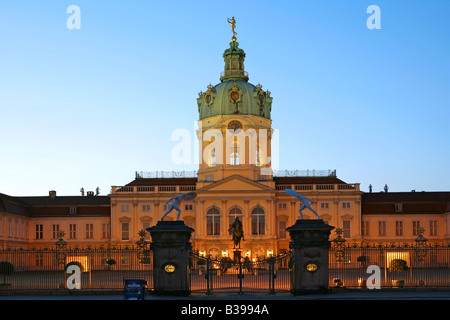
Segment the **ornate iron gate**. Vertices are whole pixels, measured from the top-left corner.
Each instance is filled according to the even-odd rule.
[[[190,280],[191,292],[205,292],[206,294],[219,293],[231,293],[236,292],[240,294],[247,292],[261,292],[265,293],[290,292],[291,288],[291,270],[290,266],[291,252],[284,253],[284,254],[262,260],[252,261],[248,259],[241,259],[237,262],[225,257],[219,260],[208,258],[191,253],[190,270]]]

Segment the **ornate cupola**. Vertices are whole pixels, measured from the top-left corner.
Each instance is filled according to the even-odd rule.
[[[271,155],[271,114],[272,100],[271,93],[267,90],[263,90],[261,84],[255,85],[249,82],[248,74],[244,69],[244,61],[246,54],[237,41],[235,29],[235,21],[234,17],[227,22],[231,25],[233,35],[230,43],[230,47],[225,50],[223,56],[225,64],[224,70],[220,75],[220,83],[215,85],[209,84],[206,91],[201,91],[197,100],[199,116],[199,128],[197,132],[200,143],[199,151],[201,160],[198,175],[199,182],[204,181],[218,181],[234,174],[253,180],[268,179],[265,169],[270,169],[270,163],[268,159]],[[210,135],[214,133],[214,138]]]
[[[267,90],[263,91],[261,83],[255,86],[249,82],[248,74],[244,69],[244,60],[246,55],[243,49],[239,48],[239,44],[236,37],[235,26],[235,18],[227,19],[232,28],[233,35],[230,43],[230,47],[226,49],[223,55],[225,65],[224,70],[220,75],[220,83],[214,86],[210,84],[205,92],[201,91],[197,100],[199,115],[200,120],[220,115],[252,115],[269,119],[271,118],[271,112],[272,100],[271,93]]]
[[[233,36],[230,44],[230,48],[226,49],[223,55],[225,63],[224,73],[222,71],[220,79],[222,82],[230,80],[238,80],[247,81],[249,80],[248,73],[244,69],[244,64],[245,54],[244,50],[239,48],[239,43],[237,42],[236,33],[234,30],[235,26],[235,21],[234,16],[232,19],[228,19],[228,21],[232,27]]]

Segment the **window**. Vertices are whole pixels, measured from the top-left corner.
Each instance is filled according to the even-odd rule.
[[[239,148],[238,143],[237,141],[233,141],[233,144],[230,151],[230,164],[233,165],[238,165],[240,164],[239,153]]]
[[[362,231],[361,229],[362,236],[367,236],[365,237],[369,236],[369,222],[367,221],[361,221],[361,227]]]
[[[381,236],[386,236],[386,221],[379,221],[378,224],[378,235]]]
[[[9,219],[7,221],[7,230],[8,238],[12,238],[12,231],[11,227],[12,221],[13,220]],[[36,239],[38,239],[37,237]]]
[[[144,221],[146,222],[142,222],[142,230],[146,231],[145,232],[145,234],[144,238],[148,240],[150,239],[150,233],[146,230],[151,227],[151,222],[149,221]]]
[[[39,224],[35,226],[35,231],[36,231],[35,235],[35,239],[38,240],[43,239],[43,225],[41,224]]]
[[[279,203],[278,205],[278,209],[283,210],[287,209],[287,204],[285,203]]]
[[[261,166],[261,160],[262,148],[259,144],[256,148],[255,163],[256,166]]]
[[[124,265],[130,265],[130,254],[128,253],[126,253],[121,255],[121,264]]]
[[[52,227],[52,239],[58,239],[58,235],[60,228],[59,224],[53,224]]]
[[[214,176],[212,175],[206,175],[205,178],[206,183],[207,182],[211,182],[214,181]]]
[[[86,239],[93,239],[93,224],[86,224]]]
[[[76,214],[77,212],[77,207],[70,207],[70,214]]]
[[[146,212],[150,212],[151,210],[151,204],[145,204],[143,205],[142,206],[142,211]]]
[[[403,205],[402,203],[398,203],[396,204],[395,205],[395,212],[402,212],[403,210]]]
[[[77,231],[76,224],[69,224],[69,239],[76,239],[77,237]]]
[[[120,211],[123,212],[129,212],[130,210],[130,205],[128,204],[124,204],[120,205]]]
[[[235,207],[236,208],[232,208],[229,213],[229,225],[230,227],[238,216],[242,223],[242,212],[239,208]],[[232,235],[232,231],[229,231],[229,234]]]
[[[347,220],[344,220],[343,223],[343,229],[342,227],[343,233],[343,238],[350,238],[351,236],[351,221]]]
[[[418,236],[419,235],[420,227],[421,229],[420,223],[421,222],[416,220],[414,221],[413,222],[413,234],[414,236]]]
[[[129,223],[127,222],[125,222],[121,224],[121,228],[122,238],[123,241],[128,241],[129,239]]]
[[[265,233],[265,214],[263,209],[259,207],[257,207],[251,211],[251,231],[252,235],[264,235]]]
[[[320,204],[320,208],[323,209],[329,209],[329,203],[327,202],[321,202]]]
[[[211,150],[209,157],[209,166],[211,167],[215,167],[216,165],[216,159],[215,150],[213,150],[215,149]]]
[[[185,210],[188,211],[192,211],[193,209],[193,205],[191,204],[185,204]]]
[[[35,258],[35,262],[37,267],[42,267],[43,265],[44,258],[43,253],[36,253]]]
[[[438,221],[434,220],[431,220],[430,223],[430,236],[437,236],[438,234]]]
[[[216,208],[211,208],[207,213],[207,235],[220,235],[220,213],[218,209]]]
[[[395,222],[396,230],[396,236],[403,236],[403,221],[397,221]]]
[[[102,224],[102,238],[105,239],[110,239],[110,224]]]
[[[349,202],[342,202],[342,208],[345,209],[350,209],[351,207],[351,203]]]
[[[285,221],[279,221],[278,224],[278,238],[281,239],[286,239],[286,234],[287,222]]]

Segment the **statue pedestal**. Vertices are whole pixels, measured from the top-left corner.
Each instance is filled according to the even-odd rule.
[[[239,263],[241,260],[241,251],[238,249],[234,249],[233,254],[233,260],[235,263]]]
[[[312,220],[306,220],[298,219],[294,225],[286,229],[289,233],[291,238],[290,247],[292,250],[293,267],[292,274],[292,293],[295,294],[321,293],[329,291],[329,287],[328,250],[330,246],[329,235],[334,227],[324,223],[323,220],[318,219]]]
[[[186,226],[183,221],[159,221],[156,226],[147,229],[152,237],[152,242],[150,247],[153,252],[153,270],[154,292],[161,295],[181,295],[185,296],[190,294],[189,275],[189,253],[191,249],[190,237],[194,229]]]

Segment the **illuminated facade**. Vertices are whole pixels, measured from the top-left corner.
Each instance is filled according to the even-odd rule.
[[[156,224],[168,209],[166,202],[172,197],[181,193],[194,191],[198,194],[194,200],[182,202],[181,220],[196,230],[192,238],[194,250],[213,256],[230,255],[234,248],[228,228],[237,216],[243,222],[244,236],[240,251],[254,259],[289,250],[289,239],[286,228],[294,224],[299,217],[299,201],[283,192],[287,187],[313,200],[312,207],[326,223],[341,229],[345,240],[359,242],[411,242],[416,238],[419,226],[425,229],[424,236],[433,241],[441,242],[450,240],[450,192],[362,193],[358,183],[350,184],[337,178],[335,171],[321,172],[296,171],[273,174],[271,166],[273,130],[271,116],[273,98],[270,92],[248,82],[249,78],[244,68],[245,53],[234,38],[223,54],[225,65],[220,84],[207,86],[207,91],[199,93],[197,104],[199,116],[199,128],[196,133],[199,141],[200,163],[196,173],[160,175],[147,173],[137,174],[135,179],[125,186],[113,186],[108,196],[96,196],[90,193],[86,196],[58,196],[53,192],[41,197],[16,197],[0,194],[0,248],[54,245],[59,231],[65,231],[65,240],[71,245],[130,245],[139,240],[138,232]],[[302,212],[305,219],[316,217],[306,209]],[[172,212],[166,220],[174,219],[176,213]]]
[[[194,200],[183,202],[181,219],[195,230],[192,238],[194,249],[205,255],[217,256],[228,255],[232,257],[233,245],[229,228],[237,216],[243,222],[244,238],[240,245],[242,254],[255,258],[276,254],[289,250],[289,241],[286,229],[299,218],[299,201],[283,192],[287,188],[295,190],[313,200],[313,207],[327,223],[344,228],[345,237],[360,240],[361,194],[358,184],[347,184],[336,177],[335,172],[317,173],[295,172],[274,176],[271,168],[273,127],[271,118],[272,102],[271,92],[262,90],[262,85],[250,84],[248,74],[244,68],[245,54],[234,37],[223,55],[225,65],[218,85],[208,85],[206,92],[200,92],[197,101],[199,120],[198,138],[200,163],[198,172],[189,176],[159,178],[150,174],[137,175],[136,179],[125,186],[113,186],[111,195],[111,242],[118,243],[124,241],[130,231],[134,237],[131,241],[137,241],[137,232],[155,224],[168,209],[166,201],[175,195],[193,190],[198,194]],[[314,218],[314,214],[305,209],[304,218]]]

